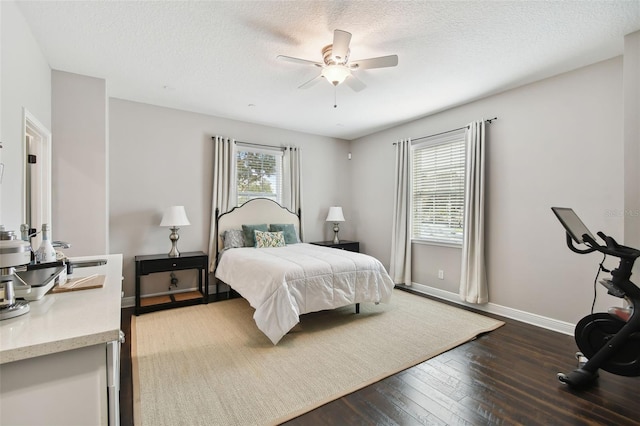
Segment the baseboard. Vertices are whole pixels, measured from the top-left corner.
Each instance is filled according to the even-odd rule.
[[[574,335],[575,324],[565,322],[519,310],[492,303],[481,305],[468,303],[461,300],[458,294],[416,283],[412,283],[411,289],[437,298],[461,305],[471,307],[478,310],[502,316],[522,322],[568,335]]]

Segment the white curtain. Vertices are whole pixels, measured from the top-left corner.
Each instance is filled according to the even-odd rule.
[[[298,210],[302,210],[302,183],[301,172],[302,168],[301,163],[301,148],[288,146],[284,149],[283,163],[284,173],[283,198],[282,205],[298,215]],[[300,239],[304,236],[302,219],[300,222]]]
[[[411,279],[411,180],[411,139],[405,139],[397,142],[395,146],[395,172],[393,225],[391,247],[390,276],[396,284],[403,284],[410,286],[412,282]]]
[[[484,216],[485,186],[485,120],[470,123],[466,136],[466,158],[464,232],[462,254],[461,279],[459,293],[461,299],[469,303],[483,304],[488,302],[488,293],[485,262]]]
[[[232,139],[215,136],[214,141],[213,166],[213,182],[211,212],[211,219],[209,245],[209,272],[213,272],[217,260],[215,257],[218,240],[216,225],[216,209],[219,209],[219,214],[226,212],[235,206],[237,198],[236,193],[236,177],[235,140]]]

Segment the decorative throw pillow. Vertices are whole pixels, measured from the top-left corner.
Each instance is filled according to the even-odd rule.
[[[232,248],[237,248],[245,246],[243,230],[239,229],[232,229],[224,232],[223,237],[224,247],[225,249]]]
[[[255,225],[242,225],[242,228],[244,236],[244,247],[255,247],[255,236],[254,231],[257,230],[265,232],[268,232],[267,224],[259,224]]]
[[[300,242],[293,224],[269,224],[269,232],[275,232],[282,231],[284,236],[285,242],[287,244],[294,244]]]
[[[283,232],[264,232],[257,230],[255,230],[256,249],[257,248],[284,247],[286,245],[284,239]]]

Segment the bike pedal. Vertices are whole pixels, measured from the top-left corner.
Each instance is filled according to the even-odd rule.
[[[581,355],[581,356],[577,358],[578,360],[578,368],[582,368],[588,361],[588,358],[585,357]]]

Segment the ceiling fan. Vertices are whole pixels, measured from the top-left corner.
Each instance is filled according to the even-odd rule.
[[[319,62],[287,56],[281,55],[277,56],[277,59],[295,63],[315,66],[322,69],[320,75],[302,84],[299,88],[304,89],[308,88],[316,84],[322,78],[324,78],[336,87],[344,81],[352,90],[359,91],[363,89],[367,86],[351,72],[358,70],[398,66],[398,56],[394,55],[349,61],[350,50],[349,46],[352,35],[348,32],[336,29],[334,32],[333,43],[322,48],[323,62]]]

